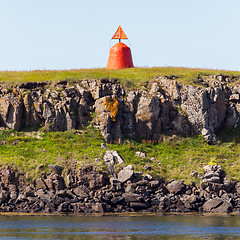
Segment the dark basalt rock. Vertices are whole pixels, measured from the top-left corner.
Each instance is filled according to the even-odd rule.
[[[215,198],[207,201],[203,206],[203,210],[207,212],[218,213],[227,213],[231,211],[232,209],[232,204],[228,201],[219,198]]]
[[[184,193],[186,187],[184,183],[183,182],[174,180],[175,181],[173,181],[168,184],[167,185],[166,187],[168,191],[172,194],[177,194]]]
[[[138,211],[163,212],[203,212],[217,213],[240,212],[240,183],[231,182],[227,180],[222,172],[221,167],[217,166],[205,166],[205,172],[211,171],[218,172],[221,183],[216,183],[209,181],[204,183],[198,187],[195,184],[187,185],[180,181],[173,180],[167,183],[162,180],[156,179],[148,180],[144,177],[137,176],[133,174],[129,181],[122,183],[116,178],[109,179],[107,175],[103,173],[94,172],[92,167],[85,168],[76,173],[72,172],[71,177],[76,180],[73,186],[70,185],[66,186],[64,178],[58,174],[54,173],[36,180],[35,186],[24,182],[23,175],[9,168],[0,168],[1,177],[4,182],[0,182],[0,211],[5,212],[10,211],[36,213],[96,213],[115,212]],[[9,172],[9,178],[5,175]]]
[[[25,82],[27,83],[23,83],[18,87],[20,88],[27,89],[31,90],[37,88],[42,88],[46,86],[47,84],[47,82]]]

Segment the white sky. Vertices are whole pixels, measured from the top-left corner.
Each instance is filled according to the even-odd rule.
[[[240,43],[239,18],[240,0],[139,0],[94,0],[0,0],[0,27],[1,31],[0,40],[0,70],[64,69],[83,68],[106,67],[110,40],[119,25],[123,28],[130,41],[133,58],[135,66],[143,67],[162,66],[178,66],[208,68],[232,70],[240,70]]]

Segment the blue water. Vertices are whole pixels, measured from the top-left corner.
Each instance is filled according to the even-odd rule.
[[[60,216],[0,216],[0,240],[9,239],[13,240],[18,239],[104,239],[125,239],[129,240],[148,239],[162,239],[167,240],[174,239],[240,239],[240,216],[182,216],[148,216],[128,217],[110,216],[94,217]]]

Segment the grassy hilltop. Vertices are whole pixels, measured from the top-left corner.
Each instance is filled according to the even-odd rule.
[[[222,165],[227,174],[230,179],[240,180],[240,127],[233,129],[224,129],[218,135],[218,145],[208,145],[201,136],[188,137],[170,136],[162,135],[159,143],[152,144],[150,143],[131,140],[125,140],[124,145],[108,144],[109,150],[117,150],[125,161],[125,164],[133,164],[136,170],[170,179],[183,179],[188,183],[199,180],[191,176],[192,171],[203,172],[203,166],[209,163],[211,164],[216,163]],[[34,131],[17,131],[5,129],[0,130],[0,163],[3,165],[10,165],[18,167],[21,171],[25,172],[30,181],[40,175],[42,170],[38,168],[41,164],[44,171],[48,172],[47,164],[55,164],[72,168],[78,167],[88,164],[93,164],[99,169],[107,169],[102,160],[104,149],[100,148],[100,144],[104,141],[102,137],[98,131],[93,129],[90,123],[89,127],[74,131],[45,133],[41,128]],[[126,87],[134,89],[136,88],[147,87],[149,82],[154,81],[155,77],[165,76],[177,78],[178,81],[189,84],[198,84],[198,76],[225,75],[238,79],[240,76],[240,72],[221,71],[217,70],[195,69],[165,67],[163,68],[138,68],[119,70],[93,69],[87,69],[64,71],[44,71],[12,72],[8,71],[0,72],[0,78],[1,84],[9,86],[30,81],[44,81],[55,82],[67,79],[70,81],[75,81],[83,79],[100,79],[104,78],[117,79]],[[147,154],[147,158],[142,159],[134,155],[136,151],[142,151]],[[147,170],[143,167],[146,165],[151,166]],[[237,80],[233,84],[238,84]],[[69,169],[65,168],[65,173]],[[119,169],[123,166],[118,165]]]
[[[90,69],[68,70],[54,70],[56,71],[50,70],[22,71],[0,71],[0,82],[7,84],[13,84],[26,82],[33,81],[37,81],[39,82],[44,81],[55,82],[67,79],[71,81],[75,81],[85,79],[97,79],[99,80],[103,78],[114,79],[118,79],[121,83],[130,88],[137,88],[146,85],[146,83],[153,81],[157,77],[163,77],[165,76],[177,78],[178,81],[187,84],[196,84],[198,80],[199,75],[207,77],[207,76],[218,75],[225,75],[238,78],[240,77],[240,72],[231,71],[227,71],[204,69],[185,68],[173,67],[155,67],[153,68],[135,68],[116,70],[107,70],[104,68]]]

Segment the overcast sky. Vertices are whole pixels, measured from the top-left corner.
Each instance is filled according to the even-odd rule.
[[[142,67],[165,66],[178,66],[236,70],[240,70],[240,0],[234,0],[127,0],[46,0],[0,0],[1,13],[0,18],[0,70],[24,70],[47,69],[68,69],[85,68],[106,67],[110,44],[110,39],[120,24],[129,39],[135,66]],[[112,41],[112,45],[116,42]]]

